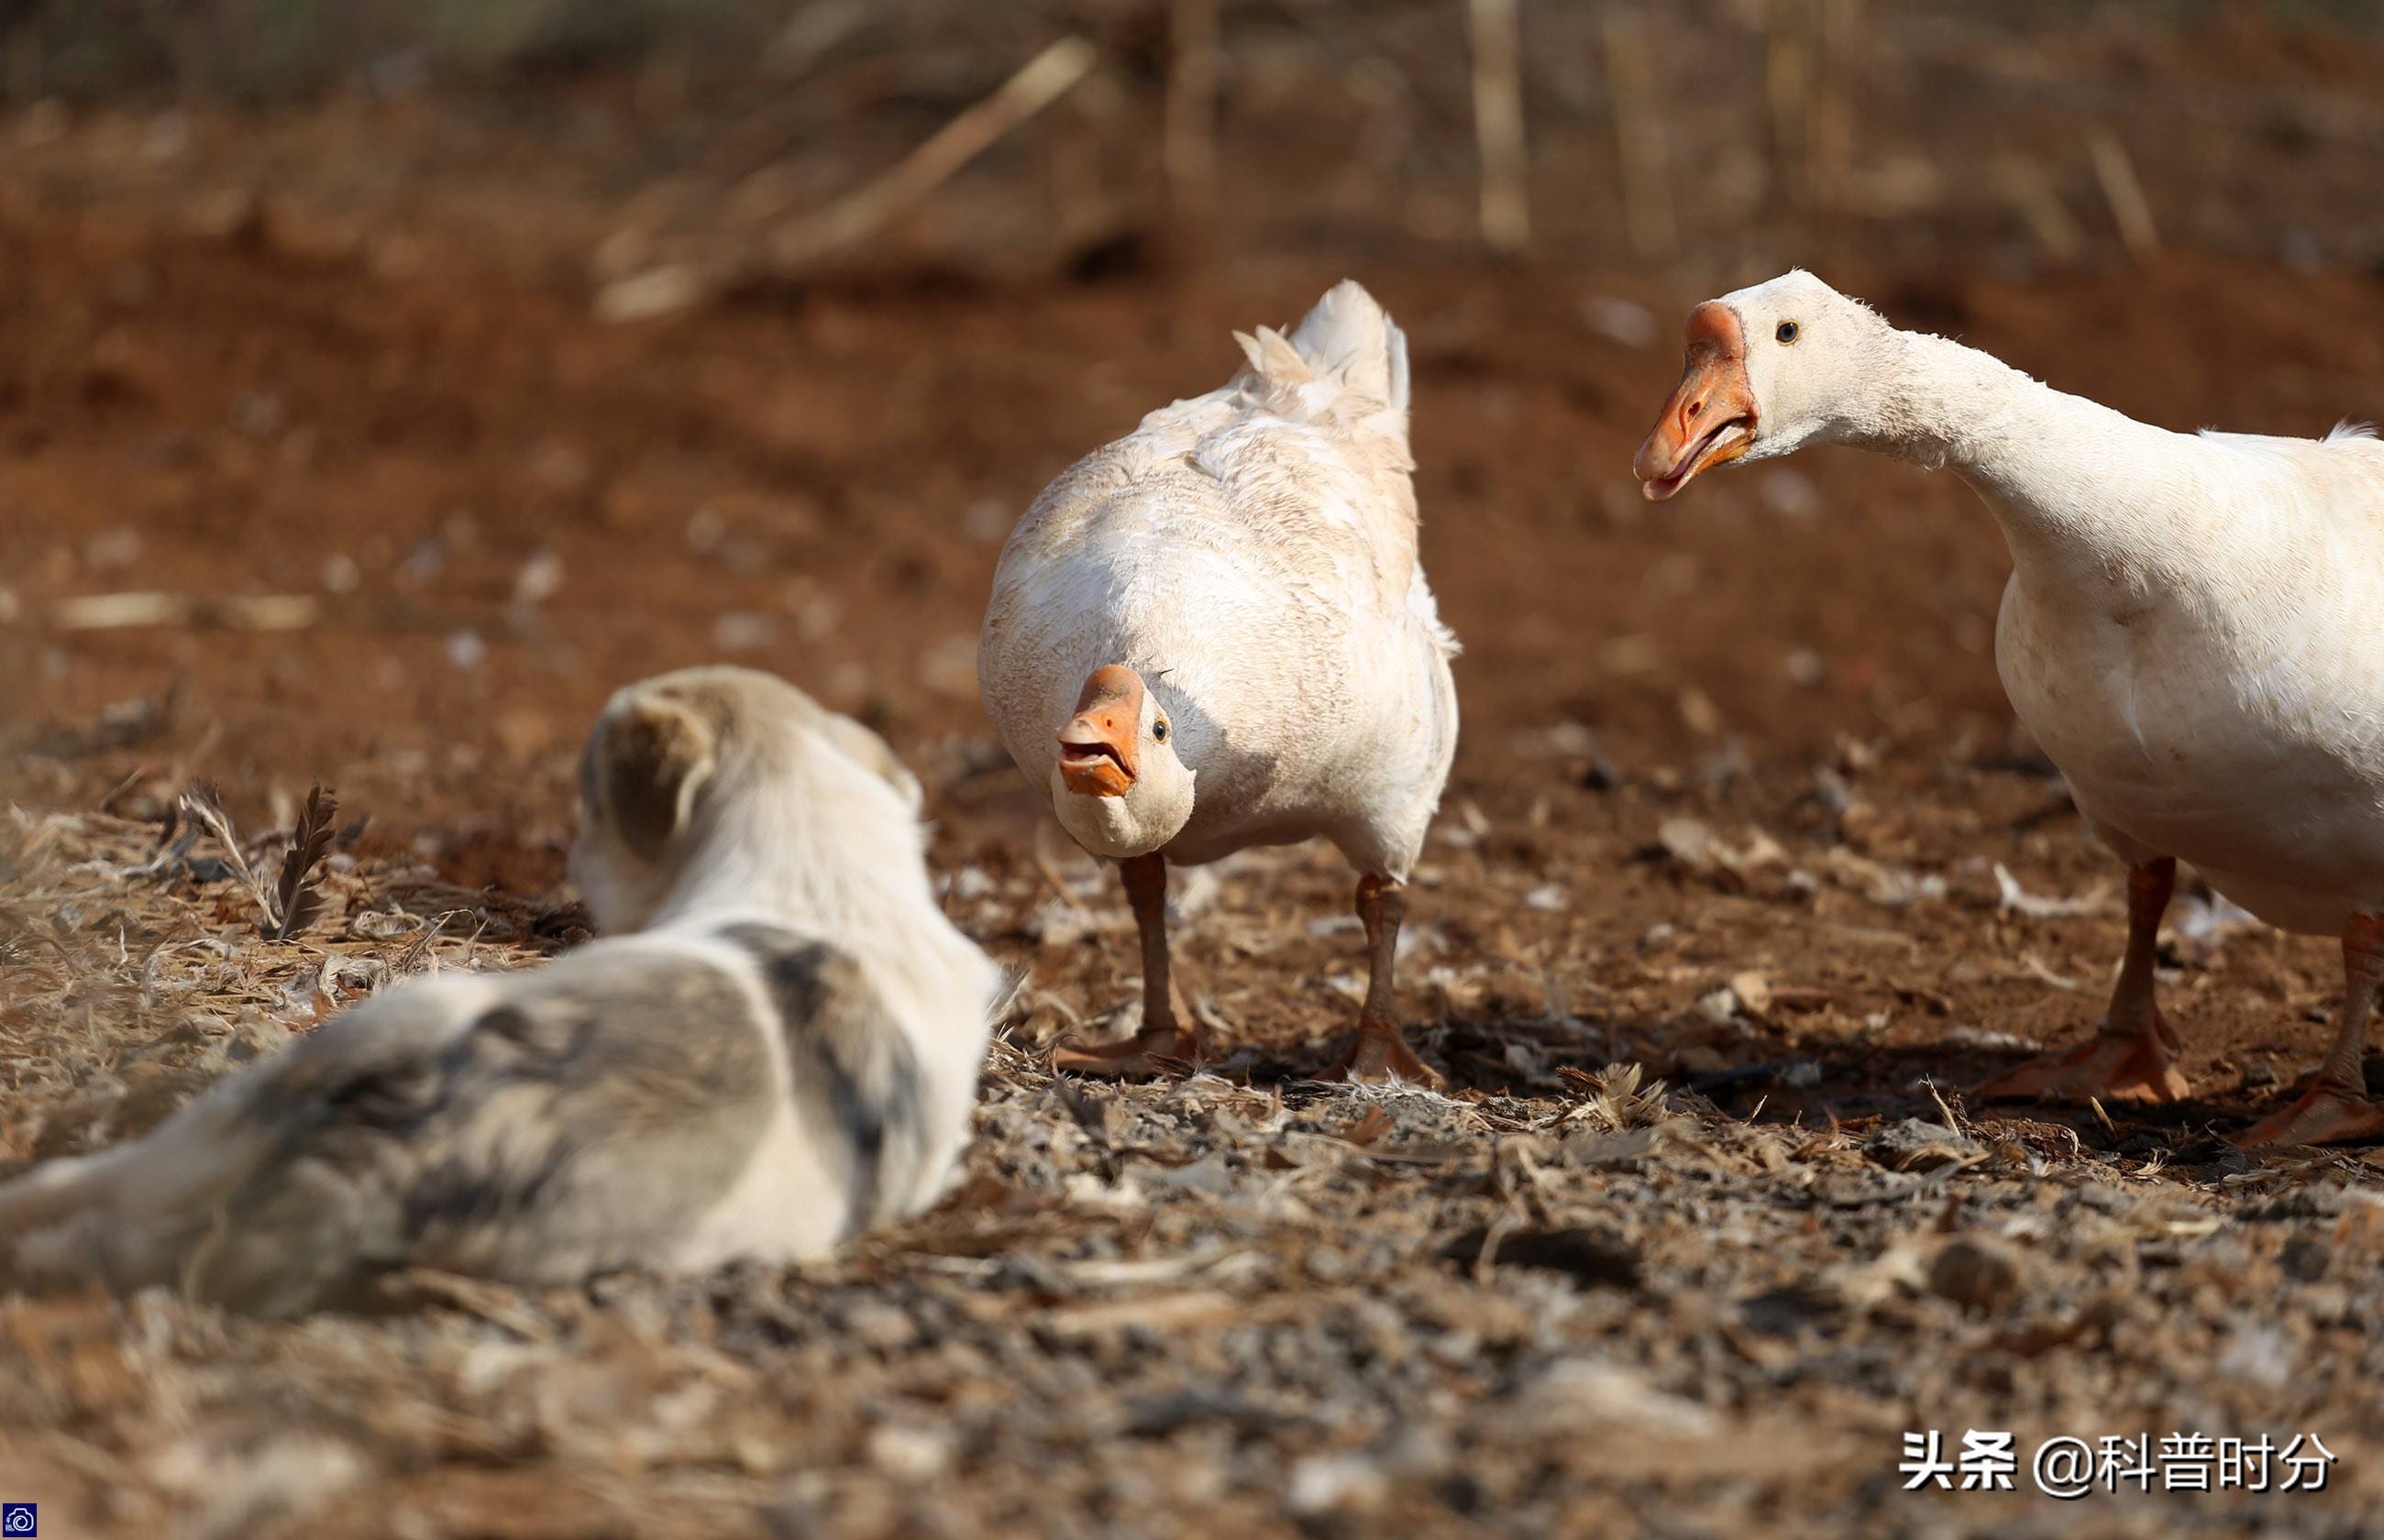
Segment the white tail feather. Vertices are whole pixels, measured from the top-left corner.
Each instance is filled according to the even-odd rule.
[[[1294,329],[1288,342],[1317,376],[1335,376],[1351,389],[1373,398],[1404,417],[1409,405],[1409,364],[1405,336],[1372,296],[1358,281],[1344,279],[1326,293]]]
[[[1236,331],[1235,335],[1252,368],[1274,385],[1295,386],[1310,381],[1318,373],[1310,358],[1305,355],[1279,332],[1271,328],[1260,327],[1255,336]]]

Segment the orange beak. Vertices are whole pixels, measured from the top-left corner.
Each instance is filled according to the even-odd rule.
[[[1055,734],[1060,746],[1060,768],[1064,786],[1074,794],[1102,797],[1123,796],[1138,775],[1138,740],[1145,686],[1136,672],[1124,666],[1112,664],[1097,669],[1087,678],[1077,703],[1077,714]]]
[[[1739,457],[1749,448],[1759,417],[1745,367],[1745,342],[1736,315],[1719,302],[1707,302],[1692,311],[1686,329],[1684,375],[1634,457],[1633,470],[1643,483],[1643,495],[1650,502],[1667,501],[1704,470]]]

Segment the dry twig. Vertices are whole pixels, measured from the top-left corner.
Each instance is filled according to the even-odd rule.
[[[178,804],[184,818],[214,838],[221,849],[227,863],[264,913],[264,927],[269,931],[278,919],[273,897],[244,855],[235,829],[221,802],[218,789],[211,783],[192,785],[181,793]]]
[[[1166,93],[1162,157],[1176,217],[1187,225],[1199,223],[1212,208],[1216,167],[1214,136],[1219,70],[1217,0],[1173,0],[1171,9],[1170,69]]]
[[[688,307],[741,281],[763,278],[788,280],[807,275],[825,256],[868,237],[941,184],[979,155],[1066,93],[1089,72],[1098,56],[1092,43],[1072,36],[1049,44],[992,93],[968,107],[878,178],[824,210],[788,221],[766,238],[758,252],[739,254],[702,270],[682,266],[649,268],[607,284],[598,297],[597,314],[606,320],[632,321]]]
[[[1637,11],[1610,7],[1604,16],[1607,71],[1616,134],[1626,224],[1634,254],[1644,259],[1661,259],[1671,253],[1677,238],[1665,139],[1646,48],[1644,19]]]
[[[152,591],[129,591],[79,596],[59,601],[53,608],[53,623],[62,630],[118,629],[154,627],[269,631],[300,630],[311,627],[319,616],[320,603],[313,595],[193,595]]]
[[[2099,182],[2111,209],[2118,233],[2130,256],[2139,263],[2150,261],[2158,255],[2161,245],[2150,203],[2125,146],[2107,130],[2096,130],[2089,138],[2089,150]]]
[[[1481,168],[1480,217],[1483,235],[1492,248],[1503,253],[1520,252],[1529,243],[1530,224],[1516,0],[1468,0],[1472,53],[1471,83],[1477,146]]]

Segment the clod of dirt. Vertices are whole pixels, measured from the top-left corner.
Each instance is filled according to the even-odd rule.
[[[2010,1247],[1984,1236],[1965,1236],[1947,1243],[1931,1261],[1925,1281],[1930,1292],[1955,1303],[1968,1312],[1982,1314],[2002,1310],[2022,1294],[2022,1271],[2018,1257]]]
[[[1596,1231],[1576,1225],[1559,1228],[1509,1230],[1498,1236],[1494,1248],[1489,1228],[1480,1227],[1469,1230],[1443,1248],[1443,1257],[1462,1264],[1474,1264],[1488,1249],[1493,1263],[1529,1267],[1564,1273],[1579,1286],[1599,1285],[1633,1291],[1641,1285],[1641,1262],[1636,1251]]]
[[[1984,1148],[1977,1141],[1945,1125],[1915,1118],[1882,1126],[1864,1144],[1864,1155],[1877,1163],[1897,1172],[1929,1172],[1949,1165],[1966,1164],[1985,1155]]]
[[[2288,1275],[2301,1282],[2316,1282],[2325,1274],[2330,1262],[2331,1249],[2326,1242],[2313,1236],[2298,1235],[2288,1238],[2279,1259]]]
[[[1739,1307],[1740,1317],[1751,1330],[1771,1336],[1793,1337],[1805,1327],[1824,1324],[1844,1315],[1843,1302],[1829,1290],[1808,1283],[1795,1282],[1769,1290],[1742,1302]]]

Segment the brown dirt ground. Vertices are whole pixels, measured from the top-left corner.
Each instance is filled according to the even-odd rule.
[[[34,1054],[0,1121],[7,1155],[56,1154],[150,1123],[195,1080],[313,1018],[321,952],[251,948],[242,991],[180,950],[143,982],[142,949],[244,931],[223,885],[114,877],[176,786],[211,777],[245,828],[279,827],[315,778],[366,814],[349,910],[536,912],[558,903],[573,751],[603,695],[639,675],[720,656],[776,669],[884,729],[927,778],[955,914],[1031,981],[1010,1037],[1023,1050],[1127,996],[1135,967],[1122,904],[1086,862],[1056,896],[1034,874],[1035,802],[993,750],[970,674],[977,612],[1009,520],[1066,460],[1232,369],[1231,329],[1288,318],[1344,271],[1361,271],[1413,338],[1426,565],[1459,637],[1466,739],[1415,899],[1402,996],[1454,1103],[1283,1084],[1324,1059],[1359,966],[1343,871],[1314,851],[1246,860],[1184,888],[1178,956],[1256,1085],[1064,1093],[1008,1049],[995,1064],[968,1198],[826,1268],[529,1300],[470,1291],[389,1324],[254,1328],[160,1302],[0,1304],[19,1367],[0,1405],[0,1486],[38,1480],[64,1534],[242,1533],[284,1508],[317,1534],[610,1534],[1365,1531],[1713,1534],[1808,1512],[1827,1534],[2356,1532],[2381,1511],[2372,1161],[2245,1161],[2216,1143],[2316,1058],[2338,983],[2328,946],[2243,927],[2175,938],[2165,996],[2202,1099],[2158,1114],[1962,1109],[1969,1164],[1924,1182],[1862,1155],[1878,1121],[1942,1116],[1932,1095],[2091,1025],[2119,941],[2117,882],[2003,707],[1988,648],[2006,561],[1994,530],[1960,485],[1842,453],[1720,478],[1661,512],[1637,501],[1627,458],[1677,363],[1588,328],[1584,301],[1620,295],[1668,317],[1700,295],[1627,276],[1395,253],[1136,265],[1093,279],[855,279],[641,328],[589,319],[575,208],[560,192],[530,241],[490,185],[360,220],[329,197],[238,203],[170,183],[94,196],[63,147],[0,179],[0,690],[19,847],[0,898],[17,920],[0,1028],[22,1048],[72,1022],[88,1041]],[[2155,422],[2307,433],[2384,408],[2384,291],[2370,278],[2184,256],[2016,282],[1950,268],[1831,273],[1890,310]],[[2240,1503],[1906,1499],[1894,1489],[1898,1431],[2011,1424],[2042,1432],[2319,1432],[2342,1459],[2333,1497]],[[76,627],[68,600],[121,591],[312,597],[313,625]],[[1468,1227],[1592,1228],[1605,1260],[1557,1271],[1440,1257]],[[1577,1075],[1620,1061],[1687,1089],[1644,1146],[1584,1103]],[[1966,1310],[1931,1280],[1951,1241],[1972,1237],[2016,1271]],[[386,970],[412,942],[346,923],[336,948]],[[2054,916],[2003,902],[1996,863],[2030,895],[2090,900]],[[25,970],[45,947],[106,988]]]

